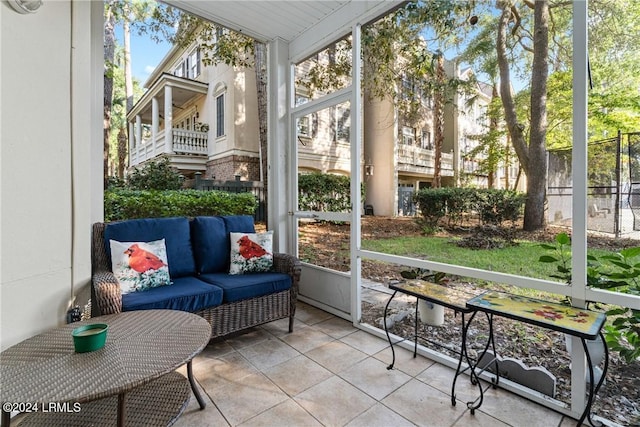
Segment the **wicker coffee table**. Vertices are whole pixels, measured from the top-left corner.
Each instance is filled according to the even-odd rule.
[[[10,424],[10,413],[6,409],[28,412],[19,425],[73,426],[96,425],[170,425],[184,411],[190,395],[189,383],[202,409],[204,405],[193,380],[191,361],[208,343],[210,336],[210,326],[204,318],[187,312],[168,310],[146,310],[120,313],[62,326],[28,339],[0,353],[2,427]],[[105,323],[109,325],[106,345],[102,349],[87,353],[75,353],[70,331],[84,323]],[[188,379],[173,371],[186,363]]]

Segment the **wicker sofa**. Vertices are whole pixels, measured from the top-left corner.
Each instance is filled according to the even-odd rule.
[[[175,309],[193,312],[205,318],[211,324],[211,338],[222,337],[235,332],[282,318],[289,318],[289,332],[293,331],[293,326],[301,267],[298,258],[287,254],[274,253],[272,271],[262,273],[229,275],[229,232],[251,233],[255,231],[252,216],[225,216],[216,217],[139,219],[109,223],[94,223],[92,232],[92,316],[111,314],[129,310],[146,309]],[[123,295],[119,284],[111,269],[110,239],[126,242],[146,242],[159,239],[165,239],[171,285]]]

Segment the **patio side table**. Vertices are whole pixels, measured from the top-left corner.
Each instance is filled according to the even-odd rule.
[[[141,310],[99,317],[59,327],[28,339],[0,353],[0,372],[2,380],[1,403],[23,403],[15,408],[27,413],[21,421],[21,425],[69,426],[74,425],[148,425],[151,420],[154,425],[169,424],[182,413],[190,397],[189,383],[202,409],[204,404],[193,379],[191,361],[209,342],[210,326],[204,318],[188,312],[169,310]],[[71,331],[84,323],[104,323],[109,326],[105,348],[86,353],[75,353]],[[10,412],[3,404],[2,415],[2,427],[10,425]],[[175,372],[177,368],[187,363],[187,378]]]
[[[460,375],[468,371],[472,384],[477,385],[479,390],[479,396],[474,400],[466,403],[472,414],[483,402],[484,391],[479,376],[491,363],[480,371],[476,371],[477,364],[491,346],[495,355],[495,346],[493,335],[492,318],[487,315],[489,323],[489,336],[480,356],[474,359],[469,356],[467,349],[467,334],[469,326],[477,314],[477,309],[467,306],[467,301],[475,297],[475,294],[456,288],[436,284],[421,280],[412,280],[395,284],[390,284],[388,288],[395,290],[385,306],[384,317],[384,327],[392,352],[392,362],[386,369],[392,369],[395,363],[395,352],[386,321],[388,308],[391,302],[398,292],[413,296],[419,300],[423,300],[431,303],[438,304],[453,310],[461,315],[461,341],[459,349],[455,350],[445,346],[424,336],[418,335],[418,305],[416,301],[414,332],[414,358],[417,354],[417,345],[419,337],[428,342],[453,352],[458,355],[458,363],[452,384],[451,395],[451,404],[456,406],[456,397],[455,390],[457,379]],[[496,375],[491,384],[496,386],[500,376]],[[497,360],[493,360],[495,364],[497,371]],[[467,366],[463,368],[463,362],[466,362]],[[464,315],[470,315],[467,319]]]
[[[581,426],[588,415],[591,425],[595,425],[591,420],[591,408],[594,398],[604,381],[608,367],[608,348],[602,332],[602,328],[606,320],[605,314],[542,300],[495,291],[488,291],[466,302],[469,308],[485,312],[491,317],[495,315],[538,326],[580,338],[585,352],[590,381],[587,403],[577,423]],[[605,355],[603,371],[598,383],[594,386],[594,370],[589,349],[585,340],[595,340],[599,335],[602,340]],[[495,372],[499,375],[497,368]],[[494,357],[498,354],[494,352]]]

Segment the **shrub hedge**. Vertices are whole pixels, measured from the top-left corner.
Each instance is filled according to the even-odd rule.
[[[301,174],[298,176],[299,198],[299,209],[305,211],[323,211],[346,212],[351,210],[350,187],[350,178],[347,176],[327,174],[315,172],[307,174]]]
[[[525,198],[524,194],[512,190],[463,188],[443,187],[445,188],[429,188],[420,190],[414,194],[414,199],[426,226],[431,229],[435,229],[442,220],[447,216],[449,224],[461,221],[463,214],[477,214],[483,224],[501,225],[506,221],[517,221],[522,214]]]
[[[242,214],[253,215],[257,207],[257,201],[254,195],[250,193],[229,193],[222,191],[176,190],[157,191],[142,190],[111,189],[105,192],[104,197],[105,221],[112,221],[139,218],[183,216],[189,217],[215,215],[227,215]]]

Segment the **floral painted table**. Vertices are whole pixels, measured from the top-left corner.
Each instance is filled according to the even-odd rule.
[[[476,371],[477,364],[491,346],[495,355],[495,345],[493,337],[492,318],[487,314],[489,325],[489,336],[480,357],[473,359],[468,355],[466,339],[468,328],[477,313],[477,309],[467,305],[468,301],[477,295],[451,286],[440,285],[422,280],[409,280],[404,282],[388,285],[394,292],[385,306],[384,319],[385,330],[392,352],[392,362],[386,369],[392,369],[395,363],[395,353],[392,340],[387,327],[387,313],[389,305],[398,292],[413,296],[419,300],[423,300],[434,304],[438,304],[453,310],[456,314],[460,313],[462,330],[460,348],[453,349],[440,343],[418,334],[418,306],[416,302],[416,308],[414,330],[414,358],[417,354],[418,337],[437,346],[446,348],[459,356],[458,363],[451,390],[451,404],[456,406],[456,396],[455,391],[457,379],[461,374],[468,371],[472,384],[477,385],[479,390],[479,395],[475,400],[467,402],[467,407],[473,412],[482,405],[484,390],[479,379],[480,374],[486,367],[480,371]],[[491,384],[496,385],[499,378],[497,374]],[[496,360],[495,363],[495,371],[498,372]],[[467,366],[462,367],[465,361]]]
[[[602,328],[606,320],[605,314],[542,300],[495,291],[488,291],[469,300],[466,304],[468,308],[486,312],[491,316],[495,315],[538,326],[580,338],[586,355],[589,374],[589,391],[587,403],[577,425],[582,424],[586,417],[590,416],[593,400],[605,379],[608,366],[608,349],[602,332]],[[604,348],[605,357],[603,371],[598,383],[594,387],[594,369],[586,340],[595,340],[600,335]]]

